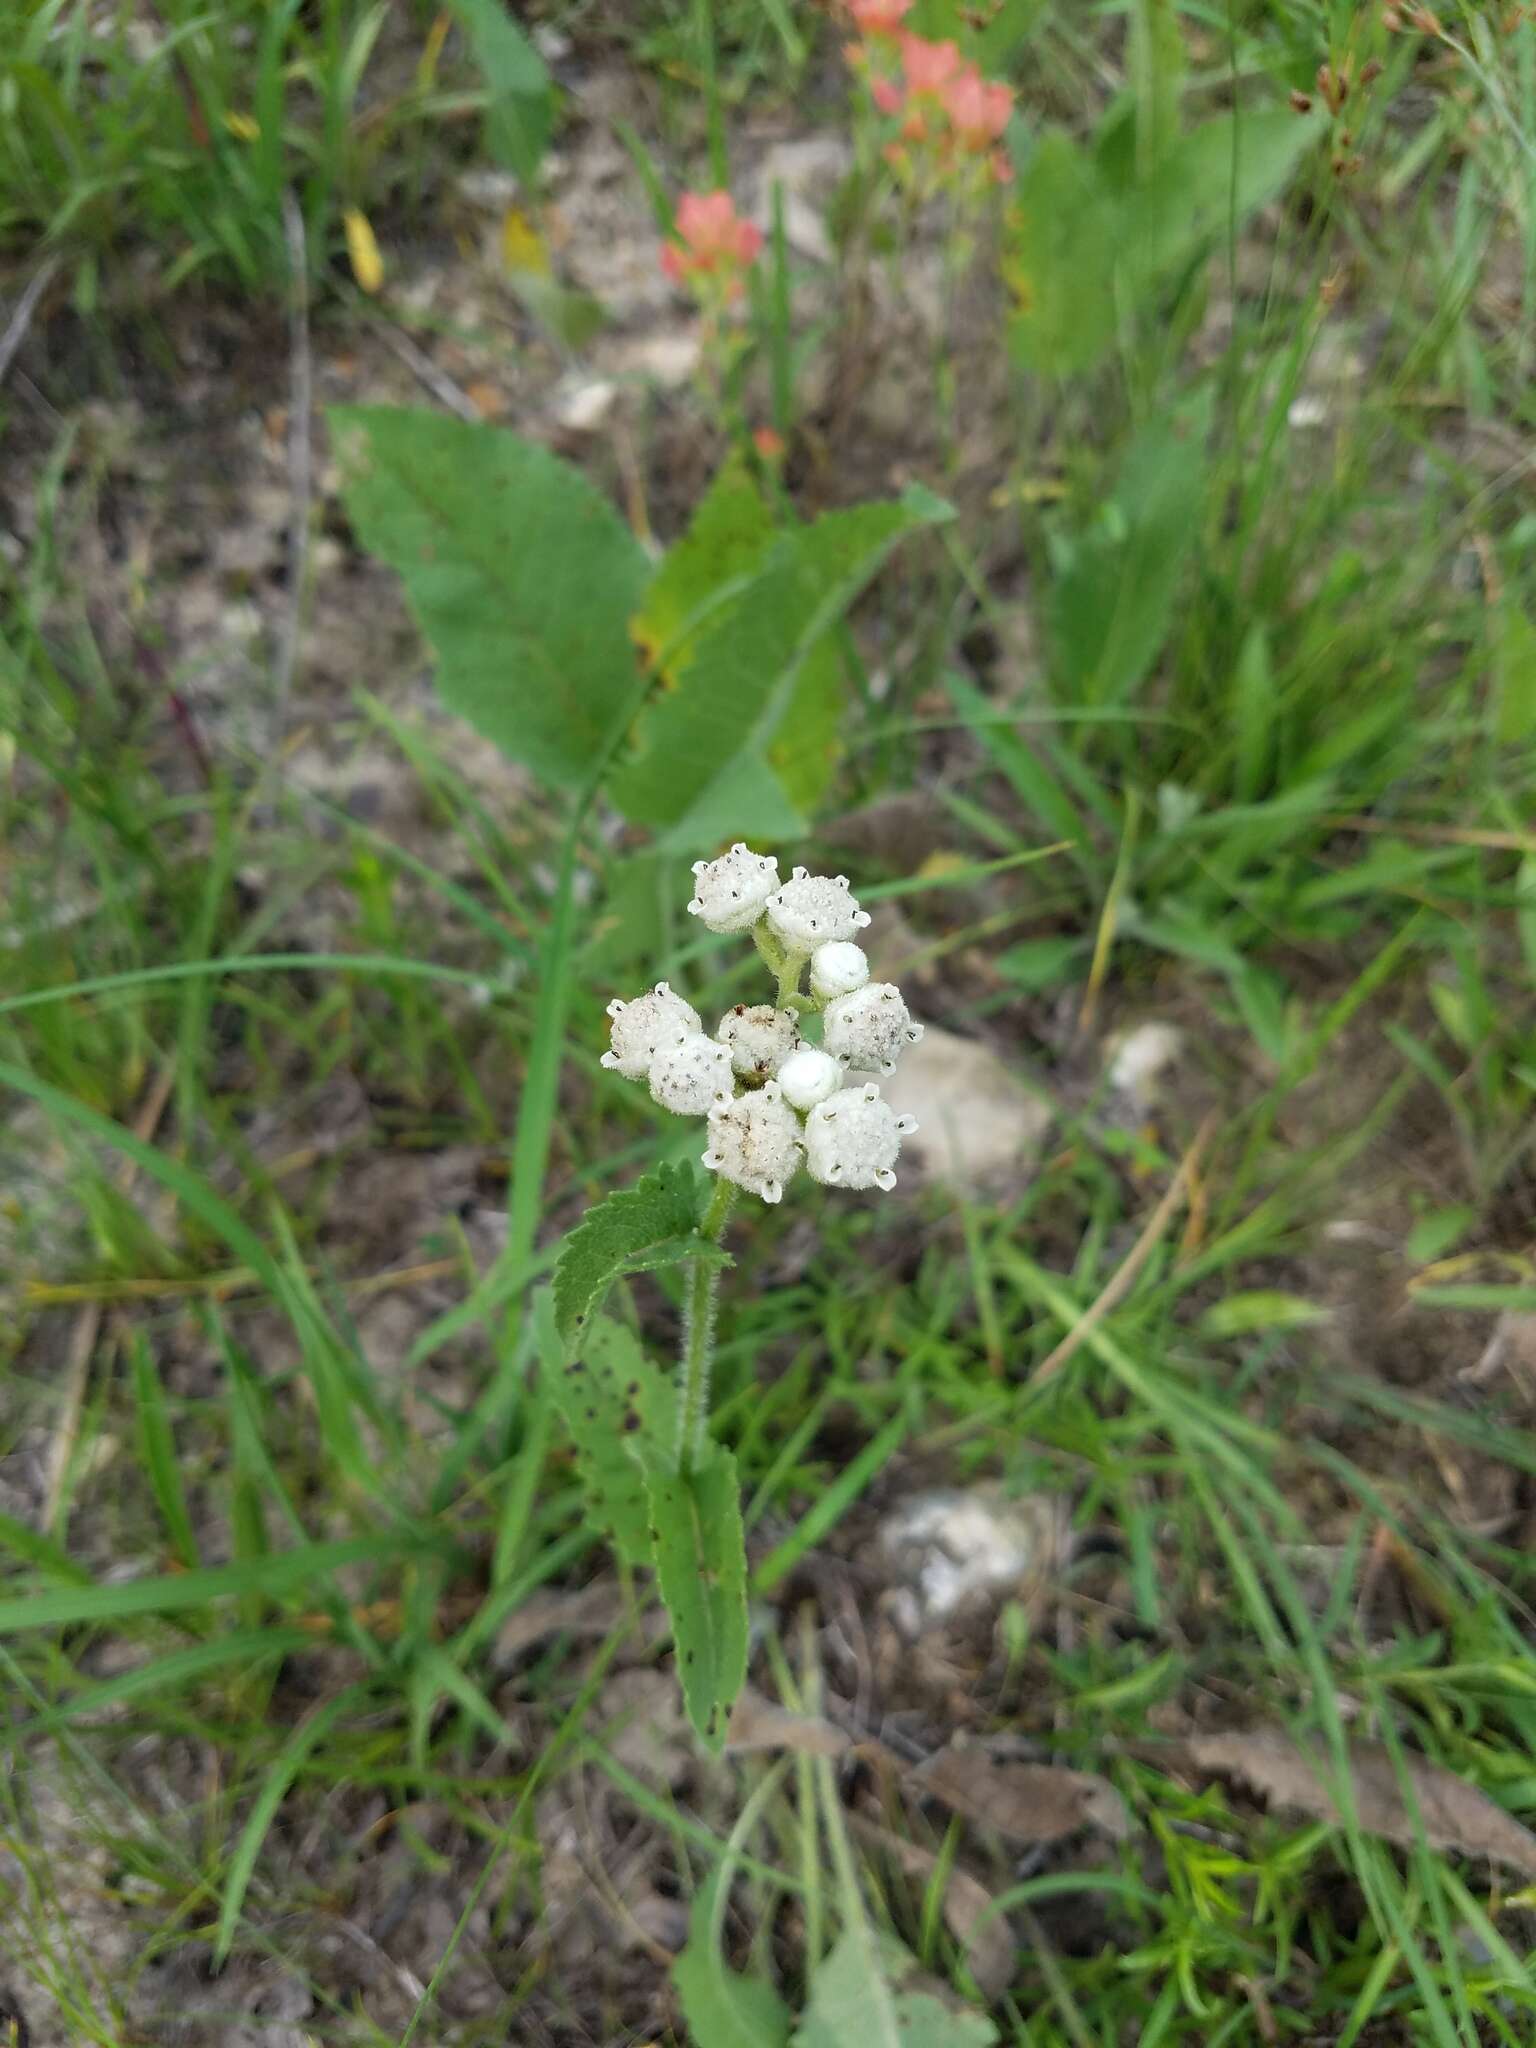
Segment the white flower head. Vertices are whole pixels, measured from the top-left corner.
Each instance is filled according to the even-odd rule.
[[[809,970],[810,987],[813,994],[824,1001],[849,993],[863,986],[869,979],[869,961],[862,948],[849,941],[830,941],[817,947],[811,956]]]
[[[799,1037],[799,1022],[793,1012],[766,1005],[738,1004],[721,1017],[716,1036],[730,1048],[734,1070],[740,1077],[761,1081],[777,1073],[784,1059],[791,1053]]]
[[[914,1117],[897,1115],[883,1098],[877,1085],[871,1082],[856,1088],[844,1088],[815,1106],[806,1118],[805,1137],[808,1170],[817,1181],[842,1188],[861,1189],[876,1186],[887,1191],[896,1185],[895,1165],[902,1137],[918,1129]]]
[[[616,998],[606,1006],[611,1022],[611,1050],[602,1056],[601,1065],[632,1079],[645,1079],[656,1052],[702,1030],[699,1014],[663,981],[647,994],[628,1002]]]
[[[709,1147],[702,1156],[704,1166],[769,1203],[778,1203],[784,1186],[796,1171],[804,1146],[799,1121],[783,1098],[777,1082],[769,1081],[762,1089],[715,1106],[708,1117]]]
[[[652,1098],[662,1107],[682,1115],[704,1115],[719,1102],[729,1100],[733,1089],[730,1049],[697,1031],[660,1048],[649,1065],[649,1081]]]
[[[813,876],[803,867],[794,868],[791,880],[766,897],[766,914],[771,930],[791,952],[807,953],[829,941],[848,941],[871,920],[850,893],[847,876]]]
[[[820,1047],[801,1043],[784,1061],[778,1070],[777,1081],[785,1100],[795,1109],[802,1112],[809,1111],[844,1085],[844,1072],[838,1061]]]
[[[737,842],[727,854],[711,862],[694,862],[695,893],[687,908],[691,914],[701,917],[707,928],[720,934],[747,931],[761,918],[767,899],[779,887],[780,879],[776,861],[772,857],[753,854],[744,842]]]
[[[924,1026],[913,1021],[897,986],[889,983],[870,983],[827,1004],[823,1019],[823,1037],[827,1050],[837,1059],[857,1068],[877,1070],[887,1075],[894,1072],[900,1050],[922,1038]]]

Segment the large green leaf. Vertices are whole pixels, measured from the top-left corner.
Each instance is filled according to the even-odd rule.
[[[646,1482],[658,1579],[673,1631],[676,1664],[690,1720],[705,1745],[717,1755],[723,1748],[731,1711],[745,1677],[748,1643],[745,1552],[735,1460],[723,1447],[710,1445],[704,1461],[685,1474],[661,1462],[648,1462]]]
[[[959,2011],[924,1988],[904,1988],[917,1967],[913,1958],[895,1941],[879,1941],[863,1919],[850,1924],[812,1976],[808,2003],[791,2048],[871,2048],[994,2048],[997,2029],[980,2013]]]
[[[1147,281],[1166,273],[1220,239],[1285,188],[1305,152],[1318,139],[1320,116],[1304,117],[1279,109],[1219,115],[1189,132],[1163,158],[1144,185],[1127,199],[1121,233],[1125,260],[1134,276]]]
[[[1122,703],[1129,698],[1155,658],[1166,635],[1181,571],[1198,532],[1203,502],[1210,406],[1204,395],[1178,413],[1147,428],[1129,448],[1104,510],[1091,529],[1073,541],[1051,593],[1049,613],[1057,688],[1063,698],[1075,704]]]
[[[627,1271],[639,1271],[697,1256],[729,1262],[726,1254],[696,1237],[703,1204],[700,1178],[689,1165],[664,1163],[656,1172],[610,1195],[591,1209],[561,1245],[552,1288],[557,1326],[567,1345],[577,1340],[583,1321],[598,1307],[615,1278]]]
[[[790,2013],[773,1986],[766,1981],[747,1977],[726,1967],[720,1951],[719,1924],[724,1912],[718,1869],[697,1893],[691,1914],[689,1941],[672,1966],[672,1975],[695,2048],[785,2048],[790,2028]]]
[[[813,524],[784,534],[757,568],[747,565],[745,587],[702,624],[669,688],[656,694],[637,726],[632,757],[611,785],[614,800],[629,818],[666,830],[666,843],[675,850],[712,843],[727,832],[750,837],[793,833],[800,815],[770,763],[772,749],[812,654],[897,542],[917,528],[951,516],[950,508],[926,492],[912,491],[899,503],[870,505],[828,514]],[[841,690],[838,666],[829,663],[820,673],[819,691]],[[802,698],[795,716],[808,716]]]
[[[1016,301],[1009,334],[1014,355],[1027,367],[1053,377],[1088,371],[1107,355],[1123,323],[1148,309],[1163,281],[1219,243],[1254,210],[1280,194],[1320,132],[1319,119],[1271,109],[1216,116],[1180,138],[1176,132],[1178,83],[1175,16],[1160,0],[1138,0],[1144,26],[1138,48],[1151,82],[1137,103],[1134,123],[1120,109],[1108,116],[1090,154],[1061,129],[1041,136],[1018,183],[1004,254],[1004,274]]]
[[[517,175],[526,189],[532,188],[553,127],[553,91],[547,67],[533,42],[509,12],[504,0],[451,0],[452,10],[464,24],[487,89],[484,129],[488,150]]]
[[[670,1456],[675,1419],[672,1389],[627,1328],[600,1317],[589,1328],[579,1356],[550,1371],[548,1385],[574,1439],[589,1515],[607,1533],[619,1558],[634,1568],[652,1564],[651,1518],[641,1457],[664,1463]]]
[[[1050,130],[1041,137],[1019,181],[1002,267],[1016,305],[1009,332],[1013,353],[1025,367],[1056,378],[1091,368],[1108,352],[1116,332],[1114,269],[1118,225],[1115,205],[1094,163],[1064,130]]]
[[[649,573],[645,554],[609,503],[579,472],[544,449],[510,434],[421,410],[344,406],[329,413],[349,514],[364,544],[399,571],[414,612],[438,659],[438,684],[445,701],[514,758],[555,783],[578,784],[593,768],[631,703],[638,669],[627,628]]]
[[[674,689],[697,650],[701,634],[743,593],[771,553],[778,532],[773,512],[748,469],[731,460],[722,467],[696,509],[688,529],[668,551],[652,579],[631,630],[665,689]]]
[[[1131,12],[1128,52],[1130,72],[1135,98],[1135,153],[1137,177],[1144,181],[1176,145],[1179,131],[1179,109],[1185,66],[1180,20],[1175,0],[1135,0]]]

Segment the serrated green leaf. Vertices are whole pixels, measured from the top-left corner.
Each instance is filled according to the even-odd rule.
[[[716,1928],[719,1875],[717,1871],[700,1890],[691,1909],[689,1942],[673,1963],[672,1975],[695,2048],[783,2048],[789,2037],[791,2014],[771,1984],[728,1969],[721,1956]]]
[[[628,1329],[605,1318],[596,1318],[588,1329],[579,1356],[548,1374],[549,1390],[573,1437],[589,1513],[607,1532],[618,1557],[633,1568],[652,1564],[651,1518],[641,1457],[666,1462],[676,1425],[671,1387]]]
[[[464,25],[487,88],[484,129],[488,151],[516,174],[526,188],[532,188],[553,128],[553,92],[549,72],[536,46],[503,4],[503,0],[449,0],[453,11]]]
[[[1183,565],[1200,529],[1210,412],[1209,394],[1203,394],[1179,412],[1146,428],[1127,451],[1105,508],[1092,528],[1073,542],[1069,559],[1050,594],[1051,637],[1062,696],[1077,704],[1123,703],[1130,697],[1157,656],[1167,632]]]
[[[667,845],[708,844],[719,836],[719,787],[733,777],[732,803],[750,803],[754,816],[735,815],[732,830],[753,837],[765,831],[759,811],[772,810],[771,831],[793,830],[799,816],[766,761],[814,650],[901,538],[949,511],[926,493],[900,503],[868,505],[825,515],[812,525],[781,535],[741,592],[703,623],[672,688],[657,694],[637,724],[632,757],[614,779],[610,794],[627,817],[668,831]],[[841,703],[841,666],[828,663],[816,685]]]
[[[566,1343],[578,1341],[583,1321],[599,1307],[613,1281],[626,1271],[643,1270],[697,1254],[725,1261],[728,1255],[696,1238],[703,1205],[700,1178],[690,1165],[667,1163],[628,1188],[616,1191],[594,1206],[561,1245],[552,1287],[557,1327]]]
[[[915,1960],[895,1941],[877,1942],[867,1923],[851,1924],[812,1975],[808,2005],[792,2041],[792,2048],[847,2048],[851,2041],[863,2048],[992,2048],[998,2038],[995,2027],[980,2013],[958,2010],[923,1988],[903,1988],[917,1968]]]
[[[446,703],[514,758],[555,784],[578,784],[589,774],[630,706],[638,670],[627,627],[649,573],[645,554],[606,499],[572,466],[510,433],[415,409],[340,407],[329,414],[348,512],[364,544],[400,573],[413,611],[438,660],[438,686]]]
[[[1329,1311],[1314,1302],[1279,1290],[1248,1290],[1232,1294],[1210,1308],[1201,1318],[1199,1327],[1205,1336],[1220,1339],[1261,1332],[1271,1334],[1308,1327],[1328,1320]]]
[[[722,1751],[731,1711],[745,1677],[748,1643],[745,1552],[735,1460],[723,1447],[711,1446],[705,1460],[686,1475],[654,1462],[647,1466],[646,1485],[658,1579],[673,1631],[677,1669],[690,1720],[704,1744],[714,1755]]]

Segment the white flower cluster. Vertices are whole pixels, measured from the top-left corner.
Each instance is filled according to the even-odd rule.
[[[633,1001],[610,1002],[611,1046],[601,1063],[629,1078],[647,1080],[653,1099],[670,1111],[709,1118],[705,1167],[768,1202],[777,1202],[803,1159],[813,1179],[845,1189],[892,1188],[902,1137],[917,1129],[914,1118],[896,1115],[868,1073],[893,1073],[900,1051],[923,1036],[895,985],[870,981],[867,957],[853,939],[871,920],[851,894],[847,876],[816,876],[799,867],[782,883],[776,861],[738,843],[716,861],[695,863],[695,893],[688,909],[716,933],[748,933],[779,984],[775,1003],[738,1004],[720,1019],[713,1038],[703,1031],[699,1014],[664,982]],[[806,1038],[806,1026],[819,1015],[820,1043]]]

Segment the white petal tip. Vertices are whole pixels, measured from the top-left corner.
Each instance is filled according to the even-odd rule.
[[[687,903],[687,912],[695,916],[703,915],[703,906],[701,900],[693,899]]]
[[[614,998],[606,1005],[606,1014],[613,1019],[622,1015],[627,1006],[623,999]]]
[[[600,1065],[605,1069],[612,1070],[618,1068],[619,1064],[618,1058],[613,1052],[609,1051],[601,1054]]]
[[[700,860],[692,864],[691,870],[696,876],[702,874],[705,870],[707,865],[704,861]]]
[[[707,1150],[701,1157],[701,1162],[707,1170],[716,1171],[722,1162],[720,1156],[712,1150]]]
[[[874,1178],[877,1185],[884,1191],[891,1191],[897,1185],[897,1177],[894,1172],[889,1169],[881,1169],[876,1171]]]
[[[871,914],[860,909],[854,914],[853,921],[856,928],[862,928],[869,925],[872,921]]]
[[[766,1203],[775,1204],[780,1202],[782,1194],[782,1185],[777,1182],[770,1182],[762,1184],[762,1198]]]
[[[917,1119],[910,1115],[903,1115],[897,1118],[895,1127],[898,1132],[904,1136],[914,1134],[920,1127]]]

